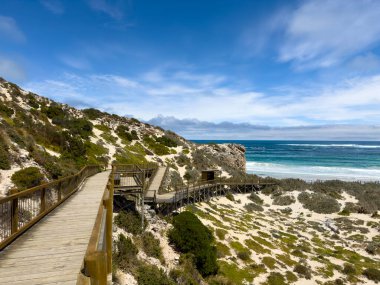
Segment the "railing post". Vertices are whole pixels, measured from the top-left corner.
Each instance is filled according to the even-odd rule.
[[[107,259],[106,252],[102,251],[98,251],[87,255],[85,259],[85,275],[89,277],[90,277],[91,281],[90,284],[93,285],[103,285],[107,284],[107,264],[106,266]]]
[[[12,234],[17,232],[18,228],[18,220],[19,222],[18,215],[18,198],[16,198],[12,200],[12,204],[11,221],[11,232]]]
[[[46,207],[46,188],[42,188],[41,190],[40,203],[40,213],[43,213],[45,211]]]

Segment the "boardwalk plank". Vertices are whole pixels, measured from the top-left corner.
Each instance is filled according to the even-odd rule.
[[[32,285],[37,284],[75,284],[91,234],[100,203],[108,180],[109,170],[95,175],[89,178],[84,184],[81,190],[76,193],[56,209],[44,218],[18,239],[0,253],[0,284],[11,284],[13,285],[24,284]]]

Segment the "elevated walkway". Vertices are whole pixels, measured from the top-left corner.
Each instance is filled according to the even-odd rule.
[[[154,199],[155,195],[157,195],[160,188],[163,182],[163,180],[165,177],[167,171],[167,167],[165,166],[161,166],[160,168],[159,166],[155,174],[152,179],[152,182],[150,183],[145,196],[146,199]]]
[[[97,217],[100,204],[107,184],[110,171],[106,171],[94,175],[87,179],[81,189],[70,197],[62,204],[51,212],[10,245],[0,252],[0,284],[24,285],[45,284],[69,284],[73,285],[77,284],[78,275],[82,267],[83,261]]]

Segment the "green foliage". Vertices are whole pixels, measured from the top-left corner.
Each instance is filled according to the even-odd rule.
[[[237,252],[237,257],[244,261],[246,261],[250,260],[250,252],[248,251],[241,251]]]
[[[303,191],[307,189],[308,189],[308,183],[303,180],[299,179],[289,178],[285,179],[283,179],[279,180],[279,186],[285,191],[292,191],[296,190]]]
[[[259,205],[262,205],[263,204],[263,200],[255,193],[251,193],[249,197],[248,195],[248,199],[249,199],[255,203]]]
[[[340,210],[340,206],[336,199],[324,194],[320,193],[314,193],[310,194],[306,192],[303,192],[298,195],[298,199],[303,205],[306,208],[317,213],[329,214],[337,212]]]
[[[294,270],[293,271],[297,273],[301,276],[307,279],[311,279],[311,270],[306,266],[301,264],[297,264],[294,268]]]
[[[99,130],[105,132],[110,132],[111,129],[107,126],[106,125],[98,124],[99,125],[94,125],[94,129],[95,128]]]
[[[92,108],[87,108],[89,109],[83,109],[82,111],[86,116],[88,118],[91,120],[95,120],[104,116],[107,113],[104,113],[96,109]]]
[[[271,272],[267,279],[267,284],[270,285],[284,285],[288,284],[285,280],[284,276],[280,273],[276,272]]]
[[[35,186],[38,186],[42,181],[44,177],[43,175],[37,167],[29,167],[20,170],[14,173],[11,177],[12,182],[21,190],[31,188]]]
[[[125,269],[129,268],[131,264],[133,264],[136,260],[136,256],[138,252],[138,249],[129,237],[125,237],[123,234],[119,234],[118,238],[115,243],[115,250],[113,254],[113,259],[115,264],[119,267]]]
[[[287,195],[283,196],[282,195],[280,196],[275,196],[273,200],[273,204],[275,205],[286,206],[293,204],[295,201],[294,197],[292,196]]]
[[[7,116],[7,117],[11,117],[14,113],[14,110],[6,106],[2,103],[0,101],[0,114],[3,114]]]
[[[376,282],[376,283],[380,281],[380,270],[375,268],[368,268],[363,271],[363,275],[367,277],[367,278]]]
[[[162,254],[162,250],[160,246],[160,241],[154,237],[152,233],[150,232],[144,232],[142,236],[142,244],[144,252],[149,256],[159,259],[161,259],[163,258]]]
[[[156,140],[158,139],[154,136],[145,136],[143,140],[144,142],[155,154],[160,155],[166,155],[171,154],[171,153],[170,149],[159,141]]]
[[[151,265],[143,265],[138,268],[138,272],[137,277],[138,285],[176,285],[165,273],[161,268],[160,270],[157,266]]]
[[[134,130],[131,131],[133,132],[129,132],[129,127],[124,125],[119,125],[116,129],[116,133],[120,138],[129,141],[136,140],[140,139],[139,138],[136,131]]]
[[[11,166],[10,159],[8,151],[8,146],[4,140],[3,138],[3,134],[1,132],[0,135],[0,169],[5,170],[11,169],[10,168]]]
[[[254,203],[251,203],[247,204],[243,207],[249,212],[257,211],[261,212],[264,211],[264,208],[261,206]]]
[[[30,92],[27,96],[29,106],[31,106],[33,108],[38,109],[39,107],[39,105],[37,101],[34,96],[33,96]]]
[[[220,240],[224,240],[226,235],[229,232],[225,230],[220,228],[217,228],[215,231],[215,232],[217,236]]]
[[[216,273],[218,269],[216,261],[216,249],[212,244],[214,240],[212,233],[208,228],[204,226],[200,220],[193,214],[190,212],[186,211],[181,213],[173,218],[173,228],[169,233],[169,240],[175,245],[177,249],[183,253],[190,253],[194,255],[194,261],[197,268],[202,275],[205,276],[211,275]]]
[[[58,104],[54,103],[53,103],[49,105],[51,106],[41,108],[43,109],[40,110],[47,115],[47,117],[51,119],[56,118],[64,118],[66,115],[66,113]]]
[[[355,266],[349,263],[345,263],[343,267],[343,268],[342,272],[347,275],[352,275],[356,274],[356,270]]]
[[[127,212],[121,211],[114,219],[115,224],[119,227],[130,233],[134,234],[138,234],[142,233],[143,230],[141,224],[141,216],[136,212]],[[144,229],[146,226],[146,219],[144,222]]]
[[[203,284],[203,279],[202,277],[197,270],[194,264],[194,256],[190,254],[183,254],[180,256],[179,263],[179,269],[172,270],[170,273],[170,277],[177,283],[175,284],[186,285],[198,285]]]
[[[194,168],[192,169],[187,169],[183,177],[183,178],[189,182],[195,183],[193,182],[195,182],[199,179],[200,175],[200,173]]]
[[[225,197],[229,200],[231,201],[235,201],[235,199],[232,193],[230,192],[228,192]]]
[[[177,147],[178,145],[176,141],[169,137],[165,135],[157,138],[156,137],[156,142],[159,143],[160,143],[168,147]]]

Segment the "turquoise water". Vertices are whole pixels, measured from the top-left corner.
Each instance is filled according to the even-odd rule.
[[[310,181],[319,179],[323,180],[330,179],[337,179],[349,181],[380,181],[380,142],[356,142],[336,141],[332,142],[320,141],[227,141],[198,141],[198,143],[238,143],[246,146],[247,172],[256,174],[262,176],[270,176],[278,178],[299,178]]]

